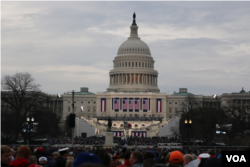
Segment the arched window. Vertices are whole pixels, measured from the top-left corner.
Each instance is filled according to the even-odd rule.
[[[142,63],[142,67],[144,67],[144,63]]]
[[[137,61],[136,63],[136,68],[137,66]]]
[[[135,127],[138,127],[137,123],[136,125],[135,123]]]
[[[141,67],[140,64],[141,65],[139,61],[139,66],[140,67]]]
[[[122,64],[122,67],[124,67],[124,61]]]
[[[129,68],[130,66],[130,61],[129,63]]]
[[[143,123],[142,126],[145,126]]]
[[[113,124],[113,126],[116,126],[116,124]]]
[[[132,62],[132,67],[134,67],[134,62]]]
[[[147,68],[147,63],[145,63],[145,68]]]
[[[125,64],[125,67],[127,67],[127,61]]]

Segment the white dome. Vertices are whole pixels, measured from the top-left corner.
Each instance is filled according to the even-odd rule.
[[[118,50],[117,55],[122,54],[144,54],[151,55],[150,49],[149,49],[148,45],[137,37],[133,38],[134,37],[130,38],[132,37],[128,38],[128,40],[122,43]]]

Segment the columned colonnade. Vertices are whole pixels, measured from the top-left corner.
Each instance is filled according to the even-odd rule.
[[[141,74],[135,73],[137,74],[131,73],[128,73],[124,74],[111,74],[110,77],[110,85],[114,85],[129,84],[144,84],[148,85],[157,86],[157,84],[158,76],[153,74]]]

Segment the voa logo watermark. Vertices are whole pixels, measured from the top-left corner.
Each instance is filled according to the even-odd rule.
[[[240,167],[250,167],[250,152],[248,151],[222,151],[222,167],[235,167],[235,165]]]
[[[244,155],[238,156],[240,155],[226,155],[227,162],[232,162],[230,161],[237,162],[246,162],[246,159]]]

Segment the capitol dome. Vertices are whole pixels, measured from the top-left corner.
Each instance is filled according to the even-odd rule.
[[[141,40],[138,36],[138,27],[135,20],[135,14],[132,16],[134,17],[132,25],[130,27],[130,35],[126,41],[121,44],[118,50],[117,55],[113,61],[113,68],[110,72],[110,77],[109,86],[107,89],[108,92],[112,91],[117,92],[161,92],[158,88],[158,72],[154,69],[154,65],[155,61],[154,61],[149,48],[147,44]]]
[[[147,44],[141,40],[140,39],[139,37],[135,38],[137,37],[129,37],[128,40],[122,43],[118,50],[117,55],[124,54],[142,54],[151,55],[150,50]]]

